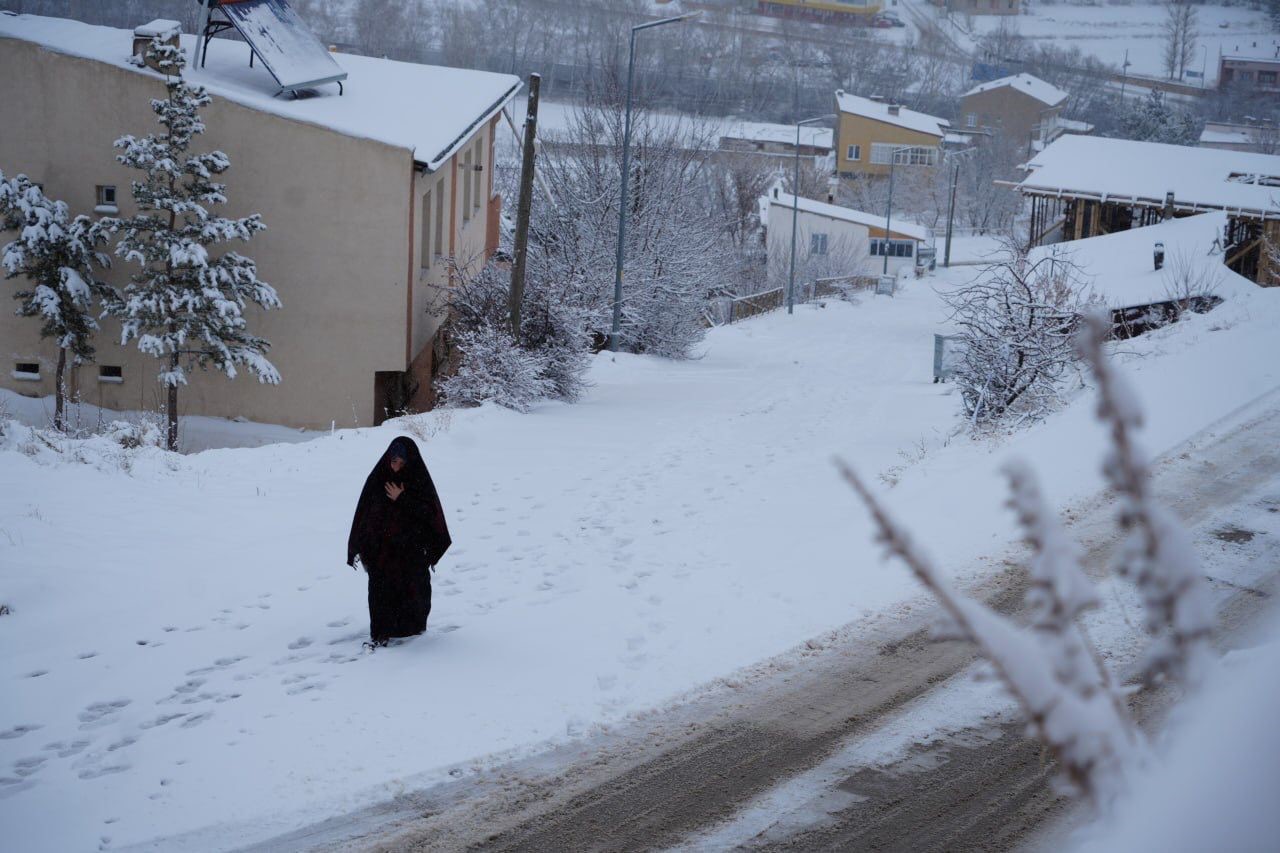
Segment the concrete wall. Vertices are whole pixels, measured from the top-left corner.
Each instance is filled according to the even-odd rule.
[[[900,146],[906,145],[936,148],[942,144],[939,137],[848,113],[840,113],[835,135],[837,157],[835,170],[842,174],[864,174],[887,175],[889,171],[889,164],[880,165],[871,163],[872,143],[884,143]],[[860,148],[860,159],[856,161],[848,160],[848,146],[857,144]],[[917,169],[931,167],[899,165],[896,169]]]
[[[1000,132],[1007,139],[1017,145],[1027,147],[1034,131],[1039,139],[1038,128],[1041,122],[1057,115],[1061,108],[1048,108],[1040,101],[1010,86],[1004,86],[970,95],[961,100],[957,127],[962,130],[989,128]],[[975,116],[976,126],[969,124],[969,116]]]
[[[417,226],[422,195],[433,178],[443,177],[450,193],[445,203],[461,217],[461,191],[453,198],[456,164],[447,162],[435,176],[415,175],[411,151],[257,111],[217,97],[202,112],[208,131],[192,146],[198,150],[222,149],[233,164],[224,177],[230,202],[218,210],[229,217],[260,213],[268,229],[248,244],[231,246],[256,260],[260,276],[277,288],[284,307],[278,311],[249,313],[250,328],[273,343],[269,356],[284,378],[280,386],[266,386],[243,374],[233,381],[214,373],[196,374],[180,394],[180,413],[234,417],[308,427],[367,425],[375,420],[375,372],[406,370],[439,324],[429,313],[432,285],[447,285],[440,263],[422,275]],[[159,129],[148,102],[165,91],[157,76],[54,53],[21,41],[0,38],[0,105],[24,121],[6,121],[0,136],[0,168],[8,174],[25,173],[77,213],[93,211],[96,185],[116,185],[121,215],[133,214],[128,184],[135,173],[116,163],[112,141],[125,133],[140,135]],[[157,409],[161,398],[154,361],[118,344],[118,329],[105,327],[98,344],[98,363],[123,366],[123,382],[99,382],[97,365],[82,365],[75,380],[84,401],[115,409]],[[30,395],[51,394],[57,349],[38,338],[38,323],[0,310],[0,386]],[[483,253],[486,204],[456,234],[444,233],[450,251]],[[489,186],[491,122],[479,129],[483,188]],[[36,383],[13,378],[14,362],[40,361],[42,380]],[[123,287],[134,267],[118,261],[108,278]]]

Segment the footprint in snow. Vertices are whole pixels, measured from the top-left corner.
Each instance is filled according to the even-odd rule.
[[[313,640],[307,637],[301,637],[290,643],[287,647],[291,650],[297,650],[306,648],[312,644]]]
[[[332,646],[360,640],[365,637],[365,632],[355,632],[346,634],[330,641],[328,644]]]
[[[4,731],[0,731],[0,740],[14,739],[34,731],[38,730],[43,727],[38,724],[20,724]]]
[[[78,718],[81,722],[81,730],[95,728],[110,723],[115,716],[119,714],[122,709],[130,704],[132,700],[125,698],[92,703],[78,714]]]
[[[20,777],[25,777],[33,775],[47,762],[47,756],[30,756],[15,761],[13,766],[15,774]]]
[[[26,673],[24,677],[29,678],[38,678],[48,674],[49,671],[40,669],[41,670],[34,670]]]
[[[449,633],[457,630],[462,626],[454,624],[449,624],[436,629],[437,633]]]
[[[62,741],[57,741],[44,745],[46,751],[56,752],[58,758],[67,758],[80,753],[90,745],[91,741],[87,739],[79,739],[69,743]]]
[[[78,777],[83,780],[89,780],[112,774],[125,772],[131,769],[131,765],[127,762],[120,762],[115,764],[101,765],[95,767],[87,768],[78,772]]]
[[[350,620],[349,618],[347,619],[337,620],[327,623],[327,627],[334,628],[339,628],[344,627],[349,624]]]

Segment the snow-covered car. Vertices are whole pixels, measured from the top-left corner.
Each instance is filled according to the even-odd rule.
[[[905,23],[895,14],[890,12],[883,12],[874,16],[872,20],[872,25],[877,28],[896,27],[906,27]]]

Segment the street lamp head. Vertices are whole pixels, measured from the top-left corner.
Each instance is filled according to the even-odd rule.
[[[680,15],[636,25],[631,28],[633,33],[643,30],[663,25],[682,22],[694,19],[701,16],[701,11],[695,11]]]

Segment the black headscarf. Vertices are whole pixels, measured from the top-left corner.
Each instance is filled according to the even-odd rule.
[[[348,565],[353,565],[358,555],[366,570],[376,570],[382,554],[394,553],[397,559],[420,554],[428,567],[437,564],[451,544],[444,513],[435,487],[417,446],[412,439],[403,436],[395,438],[366,479],[354,516],[348,542]],[[405,490],[396,501],[390,501],[384,488],[388,482],[402,484]],[[406,461],[399,472],[391,471],[390,462],[398,456]]]

